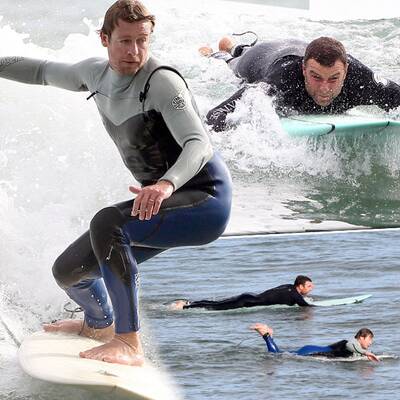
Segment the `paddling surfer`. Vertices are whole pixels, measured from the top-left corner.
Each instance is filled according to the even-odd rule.
[[[209,111],[207,115],[207,122],[217,131],[225,129],[227,115],[235,110],[237,102],[251,85],[249,83],[260,83],[266,95],[273,96],[273,103],[278,114],[282,116],[293,114],[333,114],[342,113],[354,107],[362,105],[376,105],[386,111],[400,106],[400,86],[396,83],[380,76],[351,55],[347,54],[343,44],[334,38],[321,37],[308,44],[297,39],[279,40],[261,43],[250,48],[231,48],[230,44],[224,44],[226,51],[234,51],[227,60],[229,65],[237,76],[243,78],[247,83],[228,99]]]
[[[306,345],[297,350],[292,352],[298,355],[305,356],[320,356],[330,358],[347,358],[359,355],[366,356],[371,361],[379,361],[378,357],[373,353],[367,350],[372,344],[374,336],[373,332],[367,328],[363,328],[358,331],[354,337],[348,340],[342,340],[327,346]],[[250,326],[250,329],[254,330],[262,336],[266,344],[267,351],[273,353],[280,353],[281,351],[273,340],[273,329],[265,324],[257,323]]]
[[[220,300],[202,300],[198,301],[178,300],[171,304],[170,308],[175,310],[195,308],[204,308],[208,310],[225,310],[246,307],[277,305],[285,305],[292,306],[296,305],[304,307],[311,305],[303,298],[311,292],[314,287],[313,281],[309,277],[302,275],[298,275],[293,284],[286,284],[275,287],[258,294],[250,293],[245,293],[232,297]]]

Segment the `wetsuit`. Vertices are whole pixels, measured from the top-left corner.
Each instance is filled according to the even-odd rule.
[[[196,106],[184,80],[176,70],[163,66],[152,56],[134,76],[122,76],[111,69],[107,60],[96,58],[88,59],[74,65],[15,57],[0,58],[0,77],[33,84],[51,85],[74,91],[89,91],[99,110],[104,126],[117,147],[126,166],[142,186],[151,185],[162,179],[172,183],[175,190],[171,197],[162,202],[160,212],[149,220],[142,221],[131,215],[133,199],[100,210],[92,219],[89,230],[68,247],[58,258],[53,267],[53,273],[57,282],[85,312],[85,321],[90,327],[101,328],[108,326],[114,321],[116,333],[139,331],[138,298],[138,283],[139,275],[137,265],[171,247],[205,244],[219,237],[225,229],[229,217],[231,202],[231,182],[228,170],[218,155],[213,153],[208,136],[197,113]],[[107,297],[107,291],[111,300],[112,307]]]
[[[273,103],[278,114],[282,116],[293,113],[308,114],[329,114],[342,113],[354,107],[362,105],[376,105],[387,111],[400,106],[400,86],[394,82],[380,77],[369,68],[353,57],[348,54],[348,70],[341,93],[326,107],[319,106],[306,91],[302,68],[303,56],[296,54],[289,54],[279,55],[279,50],[271,53],[279,56],[274,60],[269,59],[266,67],[263,66],[263,59],[255,55],[251,60],[249,56],[251,49],[243,54],[247,62],[243,64],[248,68],[240,71],[240,75],[246,79],[256,77],[252,82],[260,82],[267,95],[274,97]],[[236,104],[248,87],[244,86],[228,99],[207,113],[207,122],[217,131],[225,129],[227,115],[235,110]]]
[[[349,340],[343,340],[334,343],[328,346],[324,346],[308,345],[304,346],[297,350],[290,352],[302,356],[321,356],[329,358],[336,358],[341,357],[345,358],[354,356],[355,355],[366,355],[367,350],[363,349],[357,339],[353,338]],[[280,353],[281,351],[276,344],[273,339],[268,333],[262,336],[266,343],[267,351],[274,353]]]
[[[240,295],[217,301],[208,300],[194,301],[183,307],[184,309],[191,308],[205,308],[211,310],[223,310],[247,307],[275,305],[279,304],[291,306],[297,305],[302,306],[311,306],[305,300],[302,295],[298,292],[293,284],[286,284],[265,291],[259,294],[248,293],[244,293]]]

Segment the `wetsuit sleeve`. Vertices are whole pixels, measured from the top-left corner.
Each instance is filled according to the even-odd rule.
[[[373,104],[378,106],[386,111],[400,106],[400,86],[396,83],[388,79],[381,77],[359,61],[351,57],[351,62],[349,66],[348,76],[349,82],[349,92],[348,97],[352,99],[358,104],[363,105],[368,105]]]
[[[167,126],[177,143],[182,147],[182,151],[175,163],[160,179],[170,181],[176,190],[182,186],[198,173],[211,158],[213,155],[213,151],[208,134],[205,129],[197,112],[196,106],[190,92],[181,77],[173,72],[164,70],[156,73],[152,79],[152,83],[149,90],[149,98],[156,111],[160,112]]]
[[[227,114],[231,113],[235,110],[236,106],[236,102],[241,98],[243,94],[247,87],[243,87],[233,95],[229,98],[208,112],[206,118],[207,125],[211,125],[212,129],[217,132],[222,131],[226,128],[226,120]]]
[[[367,350],[363,349],[357,339],[353,338],[346,343],[346,349],[351,352],[355,354],[364,355],[367,353]]]
[[[262,336],[266,344],[267,350],[268,352],[277,353],[281,352],[277,345],[276,344],[273,339],[269,334],[266,334]]]
[[[303,296],[297,292],[298,291],[294,289],[293,292],[292,290],[294,300],[296,304],[303,307],[308,306],[312,306],[312,304],[307,303]]]
[[[76,64],[68,64],[49,61],[32,59],[21,57],[2,57],[0,60],[0,77],[13,80],[24,83],[43,85],[50,85],[74,91],[84,91],[88,90],[86,84],[90,62],[89,59]]]

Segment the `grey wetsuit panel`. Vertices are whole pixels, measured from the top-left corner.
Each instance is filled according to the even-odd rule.
[[[294,55],[303,56],[308,43],[294,39],[288,40],[278,40],[260,43],[245,50],[241,56],[231,60],[228,65],[238,77],[245,79],[249,83],[257,82],[263,79],[267,75],[269,67],[277,60],[288,55]]]
[[[107,60],[96,58],[88,59],[76,64],[68,64],[15,57],[0,58],[0,77],[11,79],[27,83],[49,85],[76,91],[88,91],[92,93],[106,129],[117,146],[125,164],[137,180],[144,185],[156,182],[161,179],[170,181],[176,190],[195,178],[212,157],[213,152],[208,135],[202,123],[192,96],[185,83],[177,73],[163,69],[156,72],[151,79],[145,103],[141,101],[140,95],[149,76],[161,64],[155,59],[151,57],[135,76],[123,76],[111,69]]]

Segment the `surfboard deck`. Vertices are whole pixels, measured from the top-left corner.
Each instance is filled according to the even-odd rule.
[[[168,381],[168,377],[149,363],[141,367],[137,367],[118,364],[113,364],[100,361],[80,358],[78,353],[103,343],[92,339],[70,334],[41,332],[33,334],[24,339],[18,351],[19,362],[23,370],[32,377],[49,382],[74,386],[90,390],[117,395],[121,398],[136,400],[175,400],[180,398],[172,383]]]
[[[282,126],[289,136],[294,137],[314,137],[332,134],[339,136],[344,136],[351,137],[366,134],[372,134],[379,135],[383,133],[388,134],[394,133],[400,135],[400,121],[365,115],[355,115],[344,114],[340,115],[301,115],[281,118],[281,122]]]
[[[362,295],[350,297],[335,299],[321,299],[317,300],[307,299],[306,297],[306,301],[310,304],[314,306],[322,307],[326,307],[344,305],[354,304],[363,302],[366,299],[371,297],[373,295],[369,294],[364,294],[366,295]]]
[[[341,357],[329,358],[321,356],[298,356],[296,357],[301,357],[310,360],[326,362],[356,362],[365,361],[372,362],[365,356],[358,355],[360,356],[346,357]],[[379,354],[381,355],[376,355],[380,361],[387,360],[394,360],[398,358],[396,355],[388,354]]]

